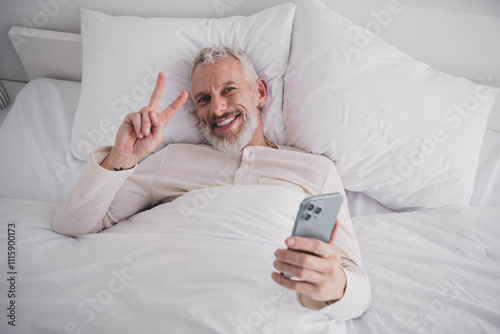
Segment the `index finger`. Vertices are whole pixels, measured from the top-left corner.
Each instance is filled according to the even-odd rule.
[[[153,92],[151,96],[149,105],[153,110],[157,110],[159,106],[161,100],[165,85],[165,75],[163,72],[159,72],[156,84]]]
[[[287,239],[286,242],[287,246],[292,250],[305,252],[310,254],[325,258],[331,255],[331,251],[330,246],[326,243],[320,240],[314,238],[294,236]]]

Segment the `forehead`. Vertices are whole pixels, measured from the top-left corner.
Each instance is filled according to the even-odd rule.
[[[206,65],[200,64],[194,70],[191,83],[193,93],[210,89],[211,88],[216,88],[226,82],[231,81],[237,83],[242,83],[246,82],[246,78],[242,66],[238,60],[232,57],[228,57],[217,61],[216,63]]]

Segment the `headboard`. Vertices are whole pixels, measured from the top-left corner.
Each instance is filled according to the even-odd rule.
[[[345,1],[323,0],[329,7],[339,12],[356,23],[365,27],[370,24],[379,26],[379,36],[415,58],[422,61],[439,70],[477,82],[500,87],[500,45],[497,41],[500,28],[500,6],[486,7],[487,0],[478,1],[484,6],[466,6],[458,7],[447,0],[440,1],[441,8],[437,9],[436,2],[430,3],[426,1],[415,3],[402,1],[400,14],[384,18],[383,13],[389,4],[383,1],[365,1],[361,0]],[[81,38],[79,34],[36,29],[23,26],[13,26],[8,34],[30,80],[37,77],[48,77],[81,81]],[[500,132],[500,98],[497,99],[488,122],[488,128]],[[287,0],[271,1],[266,5],[260,0],[251,8],[269,7]],[[226,15],[240,14],[237,9],[250,11],[246,6],[233,6],[234,10],[219,14]],[[89,4],[88,8],[115,14],[112,10],[106,10]]]
[[[9,32],[10,39],[17,53],[30,80],[40,77],[44,77],[76,81],[81,81],[82,75],[82,44],[81,35],[77,34],[51,31],[36,29],[27,29],[23,27],[12,27]]]

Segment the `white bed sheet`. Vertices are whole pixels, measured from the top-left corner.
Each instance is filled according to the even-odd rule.
[[[364,334],[389,333],[498,333],[500,329],[500,250],[498,244],[498,235],[500,235],[500,208],[464,206],[413,212],[373,215],[354,218],[354,228],[360,244],[364,267],[370,278],[372,289],[372,305],[361,318],[347,323],[348,333]]]
[[[79,93],[80,83],[48,79],[38,79],[29,83],[19,94],[13,107],[0,129],[0,207],[1,243],[6,244],[8,222],[15,222],[18,236],[18,274],[19,307],[17,332],[30,333],[63,331],[65,326],[74,322],[86,332],[123,333],[141,331],[182,333],[223,332],[232,333],[249,331],[249,321],[255,321],[258,333],[289,333],[344,332],[343,326],[298,306],[293,293],[277,288],[270,278],[272,253],[289,234],[298,198],[291,193],[282,196],[287,204],[283,210],[265,205],[281,195],[269,191],[270,197],[243,192],[238,187],[222,189],[199,214],[193,216],[194,224],[179,218],[179,204],[193,205],[194,192],[181,197],[173,203],[134,217],[101,234],[70,238],[54,233],[51,228],[52,217],[57,206],[77,181],[85,164],[72,158],[69,149],[71,127]],[[360,318],[346,323],[347,333],[474,333],[500,332],[499,296],[500,292],[500,254],[496,238],[499,234],[500,208],[482,206],[445,208],[418,212],[393,213],[369,197],[356,193],[348,193],[348,201],[362,252],[364,265],[371,279],[373,296],[371,308]],[[473,205],[498,204],[495,188],[488,182],[499,182],[498,149],[498,134],[487,131],[480,160]],[[122,291],[111,294],[112,300],[87,323],[91,313],[88,307],[79,308],[89,298],[106,298],[122,269],[134,277]],[[275,217],[275,224],[256,228],[249,217]],[[239,215],[247,218],[237,230],[233,225],[234,220],[223,220]],[[7,333],[12,329],[4,321],[0,323],[0,332]],[[1,264],[5,268],[6,250],[1,248]],[[3,293],[0,298],[2,307],[7,305],[7,296]],[[241,206],[241,196],[254,205]],[[2,278],[0,291],[6,291],[7,282]],[[220,208],[216,213],[207,209],[213,206]],[[166,224],[154,218],[161,214]],[[293,319],[296,327],[287,327]],[[174,287],[173,282],[187,282]],[[237,261],[238,256],[244,257],[245,261]]]
[[[43,201],[54,203],[60,203],[79,178],[83,170],[84,164],[73,158],[69,148],[71,130],[80,92],[80,82],[49,79],[35,79],[27,84],[19,93],[8,115],[0,127],[0,156],[2,160],[0,167],[0,198],[16,198]]]

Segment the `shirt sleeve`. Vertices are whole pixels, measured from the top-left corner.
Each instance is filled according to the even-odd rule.
[[[121,171],[112,171],[102,168],[100,165],[110,151],[112,147],[99,147],[94,149],[80,179],[56,211],[53,223],[54,230],[59,233],[74,236],[99,232],[136,213],[142,211],[152,205],[151,185],[154,178],[157,174],[166,152],[154,154],[134,168]]]
[[[371,288],[368,276],[362,267],[361,256],[358,242],[354,232],[350,215],[348,209],[345,192],[336,168],[333,164],[323,187],[322,193],[340,192],[344,196],[344,200],[338,216],[338,221],[340,230],[336,238],[336,242],[341,252],[341,266],[346,275],[347,285],[343,297],[339,300],[333,303],[316,301],[307,295],[297,293],[297,299],[301,305],[310,309],[320,310],[331,318],[337,321],[343,321],[359,317],[367,310],[371,302]]]

